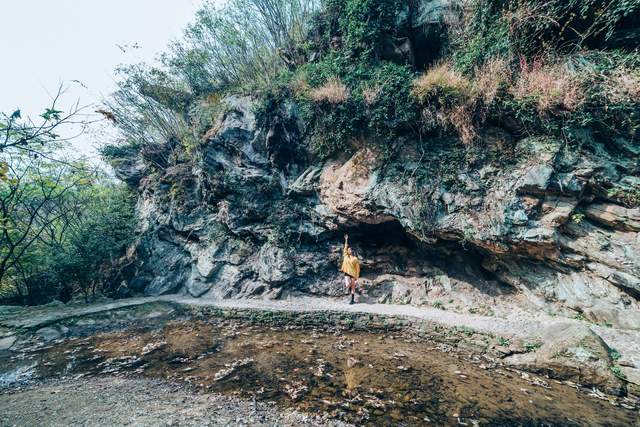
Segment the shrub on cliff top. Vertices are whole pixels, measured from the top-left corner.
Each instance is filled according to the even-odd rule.
[[[468,72],[490,58],[498,56],[507,58],[515,64],[520,56],[531,58],[550,53],[567,54],[586,48],[597,48],[613,38],[625,19],[640,14],[640,2],[631,0],[548,0],[544,1],[530,0],[473,0],[470,5],[460,25],[452,28],[451,34],[452,54],[457,67]],[[636,47],[631,43],[631,50]]]
[[[198,94],[205,94],[212,89],[267,83],[273,80],[281,70],[303,62],[299,46],[306,36],[312,16],[320,7],[320,0],[230,0],[220,7],[215,2],[207,0],[197,12],[195,21],[187,27],[183,40],[173,44],[171,52],[164,57],[166,65],[190,84],[193,90]]]
[[[615,135],[633,139],[637,137],[640,126],[638,122],[640,107],[637,88],[640,84],[640,74],[634,66],[638,62],[637,54],[593,53],[527,61],[523,56],[518,67],[512,70],[504,59],[494,58],[475,68],[473,78],[467,78],[449,63],[436,65],[414,81],[412,93],[422,106],[422,124],[428,129],[445,131],[454,130],[466,144],[473,141],[486,121],[497,123],[508,122],[511,129],[524,134],[539,133],[568,134],[572,129],[588,127],[608,138]]]
[[[321,10],[313,20],[309,48],[312,51],[326,52],[338,49],[343,50],[349,57],[376,57],[380,52],[384,41],[398,33],[398,24],[400,11],[405,7],[405,3],[399,0],[324,0]]]
[[[141,145],[165,145],[169,140],[177,138],[184,130],[185,126],[184,114],[191,100],[188,90],[183,84],[160,70],[137,65],[136,66],[122,67],[118,71],[121,77],[117,89],[106,102],[106,107],[112,115],[114,124],[126,141],[133,141]]]
[[[308,125],[308,132],[312,150],[321,157],[327,157],[342,151],[349,151],[353,142],[366,137],[381,144],[382,148],[391,149],[399,137],[404,133],[414,131],[417,123],[418,111],[416,103],[410,95],[412,81],[415,75],[408,66],[376,61],[351,61],[331,54],[327,59],[317,63],[306,65],[292,81],[297,89],[291,88],[301,108],[303,118]],[[328,94],[332,94],[333,103],[328,98]]]
[[[317,59],[298,67],[289,80],[288,85],[300,106],[311,148],[319,157],[327,157],[342,151],[349,151],[354,142],[366,137],[380,144],[384,149],[390,149],[402,134],[416,131],[418,112],[417,106],[410,94],[414,73],[409,65],[397,64],[379,60],[386,41],[399,31],[400,14],[405,6],[400,0],[325,0],[321,12],[314,18],[310,38],[305,46],[309,53],[315,55]]]
[[[299,47],[307,32],[311,16],[319,8],[320,0],[231,0],[220,8],[211,1],[206,1],[197,13],[195,22],[186,29],[183,39],[172,44],[170,51],[162,56],[162,68],[139,65],[119,68],[120,78],[116,92],[106,101],[106,109],[124,140],[133,141],[154,152],[178,140],[188,151],[199,143],[213,123],[214,115],[220,111],[216,102],[211,102],[212,94],[218,95],[225,90],[239,90],[268,84],[284,70],[302,62],[302,51]]]
[[[472,0],[462,25],[452,28],[448,57],[414,82],[416,70],[408,63],[392,63],[381,59],[397,37],[408,35],[407,21],[417,5],[391,0],[233,0],[220,9],[207,2],[181,42],[174,44],[172,53],[165,56],[166,74],[153,70],[140,79],[138,73],[128,77],[115,97],[119,126],[128,140],[180,140],[183,146],[195,146],[213,125],[212,116],[215,112],[204,99],[209,95],[241,90],[264,93],[262,111],[278,97],[295,98],[299,105],[311,150],[324,157],[349,149],[353,141],[367,138],[389,150],[405,137],[414,137],[424,131],[455,132],[468,144],[474,141],[486,120],[508,124],[509,129],[525,133],[556,132],[572,127],[592,127],[634,137],[637,133],[638,75],[633,66],[615,66],[606,72],[599,69],[593,72],[577,61],[575,51],[614,36],[621,22],[638,11],[637,1],[619,0],[595,1]],[[621,57],[634,55],[626,51]]]

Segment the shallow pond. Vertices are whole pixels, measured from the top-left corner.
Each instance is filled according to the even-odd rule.
[[[445,345],[400,335],[344,331],[274,328],[229,321],[211,324],[200,321],[173,321],[158,329],[145,328],[103,333],[86,338],[69,339],[45,347],[35,346],[22,352],[0,356],[0,380],[7,385],[26,379],[34,380],[61,377],[112,375],[138,375],[188,383],[204,391],[231,394],[275,402],[311,413],[327,413],[335,418],[359,424],[386,425],[638,425],[638,411],[624,408],[552,380],[499,367],[494,362],[453,349]]]

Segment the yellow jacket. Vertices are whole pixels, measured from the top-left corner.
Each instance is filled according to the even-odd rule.
[[[342,264],[341,271],[355,278],[359,278],[360,274],[360,266],[357,257],[348,254],[347,249],[348,251],[348,245],[345,241],[343,252],[343,260]]]

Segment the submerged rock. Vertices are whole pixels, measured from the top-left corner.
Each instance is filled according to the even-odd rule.
[[[234,373],[235,373],[237,369],[247,366],[253,363],[253,359],[247,358],[238,360],[226,365],[226,367],[222,369],[215,373],[213,377],[214,381],[220,381],[225,379],[229,377]]]

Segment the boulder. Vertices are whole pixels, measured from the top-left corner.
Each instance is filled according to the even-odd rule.
[[[574,324],[556,324],[539,332],[542,343],[526,343],[525,347],[531,348],[530,352],[512,355],[505,359],[509,364],[529,371],[548,375],[553,378],[567,380],[586,386],[598,388],[610,394],[623,395],[625,391],[624,382],[614,374],[611,368],[613,362],[610,357],[611,350],[600,337],[586,326]]]

